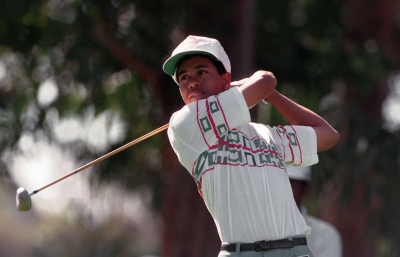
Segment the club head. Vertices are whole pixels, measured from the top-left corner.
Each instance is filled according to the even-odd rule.
[[[19,188],[18,189],[16,195],[16,204],[18,211],[29,211],[31,208],[31,198],[29,194],[25,188],[21,187]]]

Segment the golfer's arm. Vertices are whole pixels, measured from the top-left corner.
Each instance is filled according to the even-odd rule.
[[[290,124],[295,125],[300,125],[313,127],[316,133],[317,137],[317,150],[322,151],[327,150],[331,148],[339,141],[340,137],[339,133],[333,128],[321,117],[317,114],[306,108],[298,104],[274,90],[266,99],[280,112],[283,117],[287,119]]]
[[[267,71],[256,71],[250,78],[241,80],[238,85],[243,95],[248,107],[251,108],[267,97],[274,92],[277,83],[276,79],[272,73]]]

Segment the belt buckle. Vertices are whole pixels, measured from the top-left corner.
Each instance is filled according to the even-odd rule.
[[[263,240],[264,241],[258,241],[254,243],[254,250],[258,252],[258,251],[269,250],[271,248],[270,243],[271,242],[267,241]]]

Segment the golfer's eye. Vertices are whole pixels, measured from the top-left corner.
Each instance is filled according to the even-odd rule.
[[[179,81],[186,80],[188,77],[188,75],[182,75],[179,77]]]
[[[198,74],[200,75],[203,74],[207,73],[206,70],[199,70]]]

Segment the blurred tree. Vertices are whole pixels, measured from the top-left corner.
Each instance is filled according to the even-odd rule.
[[[346,94],[343,109],[347,111],[343,116],[340,127],[343,140],[337,149],[339,154],[337,160],[340,164],[334,170],[334,181],[327,182],[325,195],[321,199],[323,203],[322,216],[336,226],[342,233],[345,242],[344,249],[345,256],[399,256],[399,246],[393,243],[399,240],[400,221],[397,215],[391,216],[400,210],[392,204],[398,196],[398,190],[391,186],[392,181],[399,181],[399,132],[389,133],[385,128],[382,117],[382,109],[383,103],[388,93],[388,85],[391,75],[389,66],[399,68],[400,44],[398,7],[400,3],[395,0],[377,2],[371,1],[346,0],[345,4],[347,13],[343,20],[345,38],[352,40],[346,43],[345,53],[351,57],[349,71],[353,70],[355,76],[345,78]]]
[[[387,76],[399,67],[399,21],[396,15],[399,3],[395,0],[365,2],[356,0],[336,1],[297,0],[253,1],[238,0],[232,1],[177,0],[141,1],[114,0],[110,1],[69,1],[48,0],[30,1],[19,0],[3,2],[0,11],[0,151],[18,150],[17,144],[22,135],[30,134],[39,139],[44,134],[50,140],[74,149],[79,159],[90,160],[120,145],[122,140],[130,140],[168,122],[170,115],[184,104],[172,79],[162,73],[161,66],[174,47],[190,33],[218,38],[227,50],[232,62],[234,80],[249,75],[256,69],[272,70],[278,79],[278,90],[302,104],[322,114],[341,132],[342,140],[336,148],[320,155],[320,164],[315,167],[318,189],[315,197],[321,199],[321,208],[314,208],[325,219],[337,226],[344,237],[345,256],[397,256],[400,225],[397,215],[400,209],[395,202],[400,192],[397,187],[399,164],[399,131],[386,131],[381,116],[381,107],[388,91]],[[216,256],[220,243],[212,220],[191,178],[178,162],[163,133],[114,156],[98,165],[93,182],[118,181],[129,190],[146,187],[153,189],[154,205],[163,213],[163,237],[162,256]],[[111,117],[119,117],[126,126],[119,141],[108,139],[108,146],[100,152],[81,139],[64,142],[53,131],[57,123],[71,117],[84,117],[92,109],[96,116],[109,112]],[[56,96],[50,101],[40,101],[39,94],[48,81],[56,85]],[[271,124],[286,123],[272,108]],[[115,121],[110,117],[110,125]]]

